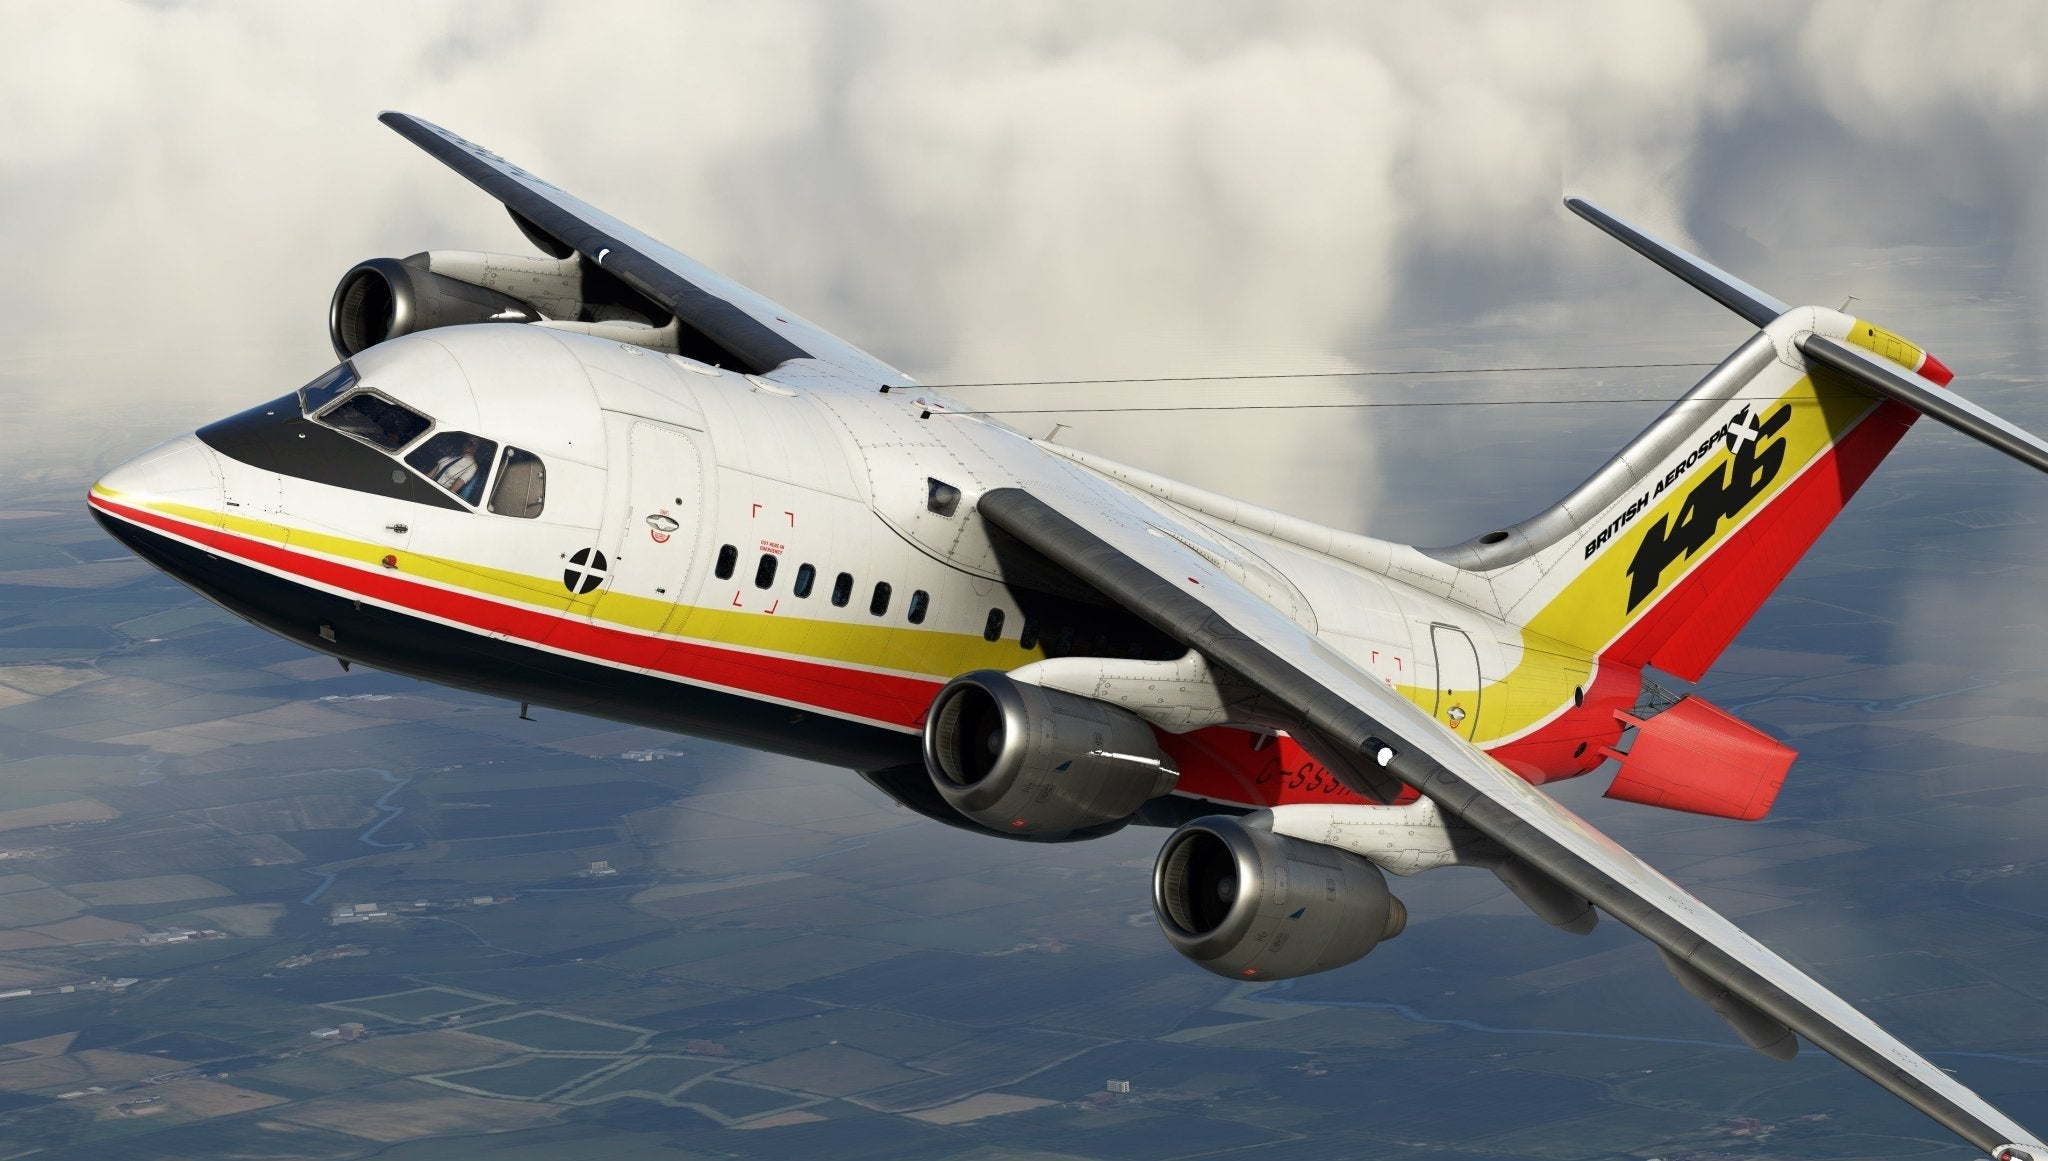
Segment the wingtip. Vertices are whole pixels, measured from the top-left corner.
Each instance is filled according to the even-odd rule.
[[[1596,204],[1583,197],[1576,195],[1565,195],[1562,200],[1564,206],[1576,215],[1584,219],[1598,223],[1600,219],[1607,216]]]
[[[446,132],[433,123],[419,116],[398,110],[384,110],[377,116],[379,122],[401,133],[410,133],[422,130]]]

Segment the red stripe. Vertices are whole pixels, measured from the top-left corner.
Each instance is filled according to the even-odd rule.
[[[1901,403],[1886,401],[1819,456],[1813,464],[1674,587],[1651,612],[1632,625],[1602,654],[1604,660],[1634,667],[1655,666],[1688,681],[1697,682],[1910,427],[1918,414]]]
[[[373,571],[309,556],[274,544],[176,520],[91,495],[88,502],[109,513],[308,581],[325,584],[405,611],[430,615],[475,630],[623,665],[770,697],[828,711],[916,729],[939,686],[937,682],[744,652],[681,639],[643,635],[430,586],[390,571]]]

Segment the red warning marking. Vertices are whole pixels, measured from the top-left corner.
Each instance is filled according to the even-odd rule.
[[[751,505],[752,508],[751,517],[756,519],[763,505],[757,502]]]
[[[743,607],[740,598],[743,590],[736,590],[734,597],[731,603],[732,607]]]
[[[778,597],[765,612],[769,614],[774,614],[779,607],[779,599]]]
[[[795,513],[790,510],[785,510],[784,513],[788,520],[789,525],[792,529],[795,524]]]

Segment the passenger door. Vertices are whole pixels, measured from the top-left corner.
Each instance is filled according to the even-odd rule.
[[[610,445],[625,452],[612,458],[604,523],[597,546],[609,558],[601,563],[608,576],[605,595],[592,614],[596,619],[648,631],[679,633],[689,607],[676,604],[686,592],[704,523],[704,456],[698,433],[630,416],[610,415]]]
[[[1435,716],[1439,723],[1469,739],[1474,737],[1478,720],[1482,680],[1476,648],[1468,635],[1456,627],[1443,624],[1432,624],[1431,634],[1436,660],[1436,696]]]

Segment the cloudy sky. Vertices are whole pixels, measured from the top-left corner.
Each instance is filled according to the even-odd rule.
[[[1628,0],[1533,4],[1216,3],[1209,0],[651,3],[215,3],[0,0],[0,422],[10,439],[0,483],[75,488],[152,443],[300,384],[331,364],[324,314],[335,280],[359,259],[439,248],[526,250],[497,206],[375,122],[380,109],[411,111],[477,140],[933,383],[1716,360],[1746,337],[1747,327],[1564,212],[1559,195],[1579,192],[1694,247],[1780,298],[1853,308],[1924,342],[1960,372],[1959,387],[2036,430],[2048,430],[2039,384],[2048,340],[2048,4]],[[1670,367],[1523,374],[961,389],[958,397],[1093,450],[1350,528],[1437,544],[1523,517],[1577,482],[1700,373]],[[2038,598],[1993,566],[2038,550],[2038,521],[1988,522],[1967,513],[1969,568],[1897,548],[1904,566],[1839,603],[1897,635],[1903,655],[1997,674],[2037,670],[2045,642]],[[2010,498],[1937,497],[1952,506],[2048,508],[2048,488],[1950,434],[1921,429],[1843,522],[1883,530],[1887,493],[2011,484]],[[1640,399],[1637,403],[1355,410],[1331,404]],[[1620,809],[1596,817],[1623,838],[1670,821]]]
[[[1940,306],[1961,285],[2026,318],[1997,332],[2005,365],[2036,365],[2048,228],[2042,143],[2048,120],[2048,8],[2035,4],[1585,2],[1544,6],[1189,2],[600,4],[372,2],[338,6],[18,0],[0,7],[0,236],[13,276],[0,281],[2,413],[33,421],[90,401],[109,417],[82,438],[99,461],[307,379],[329,360],[323,316],[334,280],[357,259],[437,247],[524,250],[502,213],[373,120],[384,107],[413,111],[490,146],[933,382],[1718,358],[1744,328],[1561,211],[1560,192],[1581,192],[1691,243],[1785,299],[1859,303],[1969,371],[1985,338]],[[1319,411],[1023,416],[1020,427],[1070,421],[1069,441],[1354,526],[1377,518],[1423,539],[1436,528],[1392,499],[1411,475],[1468,446],[1508,438],[1533,414],[1423,424],[1402,413]],[[1691,371],[1506,379],[982,389],[962,395],[982,406],[1026,408],[1318,402],[1446,391],[1566,398],[1596,382],[1628,395],[1680,390]],[[1504,519],[1574,482],[1594,461],[1564,456],[1503,492]],[[1545,417],[1610,445],[1648,418],[1641,410]]]

